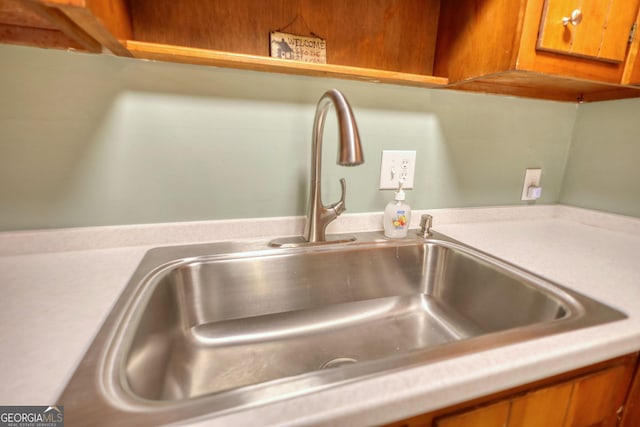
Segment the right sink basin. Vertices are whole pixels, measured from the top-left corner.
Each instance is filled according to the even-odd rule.
[[[390,241],[372,233],[359,235],[354,243],[292,249],[269,249],[235,243],[158,248],[147,254],[65,391],[63,398],[65,406],[88,399],[101,402],[119,424],[178,420],[199,415],[240,409],[376,374],[625,318],[621,312],[497,259],[442,236]],[[93,376],[109,386],[88,390],[86,379]]]

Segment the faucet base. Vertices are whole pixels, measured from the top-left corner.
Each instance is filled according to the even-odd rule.
[[[303,236],[293,236],[289,237],[275,239],[269,242],[269,246],[275,247],[286,248],[291,248],[305,246],[312,246],[332,244],[345,243],[351,242],[357,239],[353,236],[333,236],[333,238],[329,235],[325,241],[311,242],[307,241]]]

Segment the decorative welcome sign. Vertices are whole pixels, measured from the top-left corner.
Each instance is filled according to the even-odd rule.
[[[270,57],[306,62],[326,64],[326,41],[317,37],[308,37],[279,32],[270,32]]]

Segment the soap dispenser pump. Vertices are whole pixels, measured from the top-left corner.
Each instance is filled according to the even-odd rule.
[[[409,205],[404,202],[405,198],[405,193],[402,188],[404,183],[401,179],[399,183],[399,187],[395,194],[394,200],[388,203],[385,209],[384,216],[384,235],[388,238],[403,238],[407,236],[411,215],[411,209]]]

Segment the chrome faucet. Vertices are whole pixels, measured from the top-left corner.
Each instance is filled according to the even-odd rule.
[[[323,94],[317,105],[313,125],[310,194],[304,233],[302,237],[290,239],[278,239],[271,242],[271,246],[294,246],[311,243],[322,243],[327,241],[325,233],[327,225],[339,216],[345,209],[346,182],[344,178],[340,179],[342,193],[339,201],[327,206],[322,203],[321,196],[321,167],[323,134],[326,117],[329,108],[332,104],[336,110],[339,135],[339,146],[337,164],[344,166],[354,166],[362,164],[364,161],[360,139],[355,119],[349,103],[341,92],[335,89],[331,89]]]
[[[340,179],[341,187],[341,200],[328,206],[324,206],[321,199],[321,168],[323,133],[326,115],[331,104],[333,104],[337,113],[339,132],[339,147],[337,164],[344,166],[354,166],[364,163],[359,134],[353,113],[349,104],[343,94],[335,89],[326,92],[320,99],[317,106],[313,125],[310,194],[304,237],[307,242],[321,242],[326,241],[325,231],[328,224],[339,216],[345,209],[346,182],[344,178]]]

